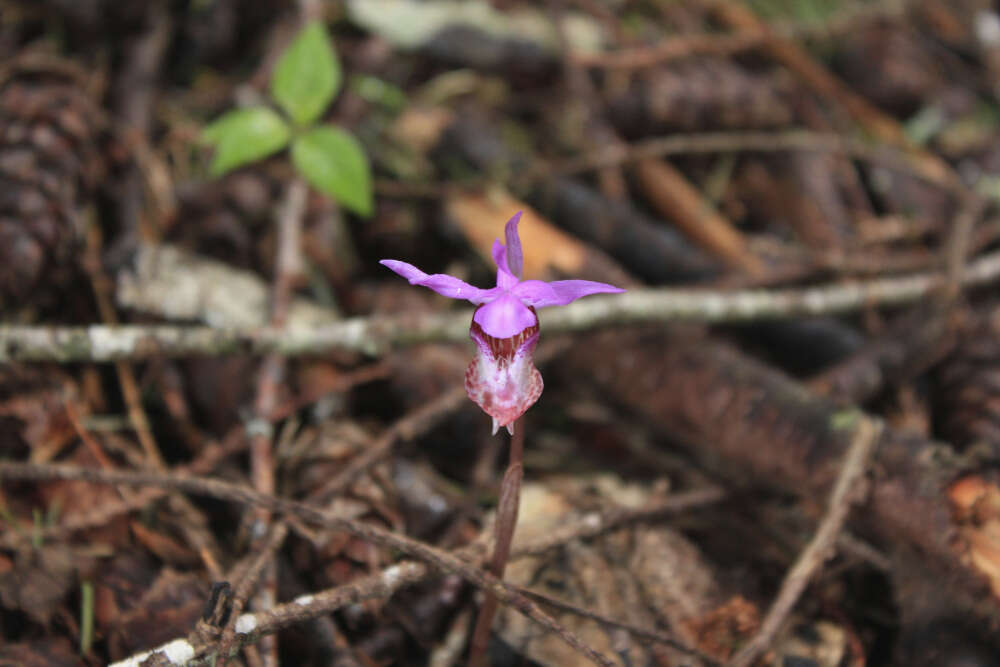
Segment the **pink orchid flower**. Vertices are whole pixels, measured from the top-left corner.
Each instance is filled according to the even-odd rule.
[[[467,300],[478,306],[473,316],[469,334],[477,346],[476,355],[466,371],[465,386],[469,397],[493,418],[493,434],[502,426],[512,432],[513,422],[538,400],[543,388],[542,377],[533,364],[533,353],[539,337],[539,324],[535,308],[565,305],[579,298],[595,293],[620,293],[624,290],[608,284],[583,280],[567,280],[548,282],[521,279],[523,271],[523,254],[517,228],[521,215],[519,211],[505,225],[506,246],[498,239],[493,242],[492,254],[498,268],[496,286],[489,289],[480,289],[448,274],[428,274],[405,262],[394,260],[380,260],[382,264],[415,285],[424,286],[446,297]]]

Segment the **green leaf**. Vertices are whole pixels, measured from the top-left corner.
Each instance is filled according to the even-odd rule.
[[[372,179],[369,163],[362,147],[352,135],[338,128],[327,126],[321,126],[308,131],[294,140],[292,147],[292,159],[298,170],[314,187],[330,196],[346,208],[364,217],[370,216],[373,209]]]
[[[327,107],[341,84],[341,69],[325,27],[319,22],[313,21],[305,27],[282,54],[275,68],[271,83],[271,93],[283,110],[299,125],[305,125],[317,120]]]
[[[254,162],[279,151],[287,145],[291,136],[290,129],[277,112],[265,107],[254,107],[230,111],[226,113],[203,130],[201,139],[206,143],[215,147],[215,153],[210,170],[213,176],[218,176],[238,167]]]
[[[407,97],[405,91],[394,85],[374,76],[368,75],[355,75],[349,78],[348,88],[370,103],[379,105],[393,112],[401,111],[407,105]]]

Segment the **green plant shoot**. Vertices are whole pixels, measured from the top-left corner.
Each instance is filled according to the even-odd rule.
[[[361,216],[370,216],[373,209],[373,190],[370,164],[363,148],[353,136],[343,129],[318,122],[342,86],[342,69],[326,29],[320,22],[310,22],[296,37],[281,55],[273,73],[270,85],[271,97],[283,114],[270,107],[258,106],[228,111],[203,130],[201,140],[215,150],[209,173],[216,177],[243,166],[256,162],[290,147],[293,165],[313,187],[334,199],[345,208]]]

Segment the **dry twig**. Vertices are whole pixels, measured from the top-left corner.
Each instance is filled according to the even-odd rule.
[[[244,504],[279,514],[292,516],[328,529],[340,530],[377,545],[402,552],[439,570],[457,575],[528,617],[547,630],[555,633],[568,644],[593,663],[610,667],[614,664],[583,642],[576,634],[562,626],[512,586],[456,556],[427,544],[374,525],[337,516],[300,502],[260,493],[248,487],[212,479],[143,471],[139,472],[111,471],[62,465],[39,465],[20,463],[0,463],[0,479],[70,479],[106,484],[122,484],[134,486],[158,486]],[[185,653],[189,661],[193,657]]]
[[[725,34],[702,33],[672,37],[656,44],[629,47],[610,52],[573,54],[573,61],[580,65],[608,69],[634,69],[654,66],[680,59],[702,55],[729,56],[765,46],[769,38],[765,35],[752,33]],[[775,32],[786,38],[830,37],[855,28],[861,23],[902,15],[913,0],[891,0],[887,2],[871,3],[860,3],[818,26],[775,26]]]
[[[717,153],[812,151],[835,153],[913,175],[950,191],[965,193],[966,189],[950,169],[942,169],[939,163],[918,159],[910,152],[892,146],[835,134],[801,130],[785,130],[772,132],[714,132],[673,135],[643,140],[627,146],[609,147],[599,152],[587,153],[557,165],[551,171],[562,174],[572,174],[617,164],[637,162],[648,158],[690,154]],[[532,172],[532,177],[544,173],[546,168],[540,167],[538,172]]]
[[[236,620],[235,645],[243,646],[286,627],[328,614],[347,605],[370,599],[386,599],[405,586],[419,582],[434,574],[430,567],[420,562],[403,561],[376,573],[337,587],[302,596],[267,611],[240,615]],[[541,554],[576,540],[589,539],[640,521],[650,521],[720,501],[725,497],[719,488],[708,488],[700,490],[674,494],[645,507],[629,509],[616,508],[607,512],[588,514],[559,532],[513,550],[512,559]],[[179,638],[151,651],[140,653],[118,663],[114,667],[131,667],[158,651],[186,656],[189,661],[207,657],[215,645],[213,637],[206,637],[196,632],[187,639]],[[481,563],[487,554],[479,543],[458,550],[454,555],[471,563]],[[691,652],[690,648],[678,646],[676,641],[659,633],[653,633],[629,626],[628,630],[638,637],[660,642]],[[556,601],[546,600],[551,605],[556,605]]]
[[[343,493],[358,477],[389,455],[397,442],[401,440],[409,440],[432,427],[442,418],[462,405],[467,397],[463,386],[459,386],[445,392],[431,401],[412,411],[397,421],[361,453],[354,457],[334,476],[321,487],[310,495],[310,501],[321,504],[327,499]]]
[[[235,642],[236,632],[236,621],[249,601],[254,588],[267,574],[266,570],[273,565],[273,558],[277,550],[281,547],[288,532],[288,524],[284,521],[280,521],[272,526],[270,533],[264,541],[256,546],[258,550],[252,557],[235,587],[232,598],[232,607],[229,620],[226,624],[218,645],[217,653],[224,664]],[[262,609],[265,611],[274,607],[273,602]]]
[[[709,667],[721,667],[721,663],[661,632],[644,629],[620,620],[609,618],[601,614],[529,589],[521,589],[524,594],[550,607],[596,621],[602,625],[613,628],[623,629],[636,638],[653,643],[659,643],[701,660]]]
[[[300,238],[308,191],[306,183],[301,178],[294,178],[288,186],[277,220],[277,232],[278,244],[270,309],[270,327],[281,331],[286,325],[292,296],[293,285],[300,272]],[[273,495],[275,491],[275,465],[272,448],[273,429],[269,417],[277,407],[279,390],[285,370],[285,359],[279,354],[272,353],[265,358],[259,371],[254,409],[255,416],[247,430],[251,438],[250,445],[251,477],[255,489],[264,494]],[[260,587],[253,601],[255,608],[270,609],[276,603],[277,575],[275,565],[269,560],[280,547],[287,532],[287,526],[280,526],[269,532],[270,517],[266,510],[255,508],[251,533],[255,538],[252,545],[261,550],[255,563],[255,575],[260,575]],[[277,648],[274,638],[269,638],[261,645],[266,665],[277,666]],[[278,539],[268,540],[268,545],[262,545],[261,540],[268,532]],[[220,655],[224,666],[229,651],[221,650]],[[230,643],[228,634],[224,637],[222,646],[226,647]],[[244,581],[255,582],[258,576],[247,576]]]
[[[971,245],[974,228],[985,208],[985,202],[977,196],[965,196],[960,198],[957,212],[952,223],[952,229],[946,249],[946,268],[948,277],[943,296],[947,302],[954,302],[960,293],[962,277]]]
[[[114,365],[129,419],[143,452],[147,464],[159,470],[166,470],[166,465],[153,433],[142,400],[141,392],[132,367],[126,360],[120,360]],[[177,519],[177,525],[190,544],[196,548],[202,561],[210,575],[214,577],[222,576],[219,561],[220,550],[213,535],[205,528],[208,522],[201,511],[182,496],[174,495],[168,498],[168,502]],[[85,265],[102,321],[108,325],[118,325],[118,320],[112,297],[113,286],[101,266],[102,237],[96,224],[92,224],[88,232]]]
[[[17,361],[100,362],[170,356],[279,353],[288,356],[321,354],[336,349],[377,355],[384,354],[391,348],[427,342],[466,341],[471,309],[429,316],[386,318],[351,318],[336,324],[308,329],[225,329],[161,325],[67,327],[0,325],[0,363]],[[694,321],[718,323],[839,314],[865,307],[900,305],[920,300],[946,284],[947,277],[937,271],[860,282],[836,283],[801,289],[749,290],[727,291],[703,289],[642,289],[608,298],[599,295],[543,314],[544,329],[551,334],[630,324]],[[993,252],[968,263],[961,278],[965,288],[987,285],[1000,278],[1000,252]]]
[[[845,523],[851,507],[862,498],[860,482],[864,475],[882,431],[882,424],[866,417],[860,416],[853,438],[829,500],[827,512],[813,537],[786,575],[779,592],[767,613],[758,632],[730,661],[730,667],[748,667],[767,650],[797,601],[813,576],[835,551],[837,539]]]

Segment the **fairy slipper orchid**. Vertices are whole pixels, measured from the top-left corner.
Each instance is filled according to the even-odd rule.
[[[415,285],[424,286],[446,297],[467,300],[477,305],[470,329],[470,336],[476,344],[476,355],[466,371],[465,386],[469,397],[493,418],[493,434],[503,425],[511,431],[513,422],[538,400],[543,388],[542,377],[533,364],[533,353],[539,339],[539,323],[535,308],[565,305],[579,298],[595,293],[619,293],[625,291],[609,284],[583,280],[566,280],[550,282],[522,280],[523,256],[518,230],[520,211],[505,224],[506,246],[498,239],[493,242],[492,254],[498,268],[496,286],[489,289],[478,288],[447,274],[428,274],[405,262],[394,260],[380,260],[382,264]]]

